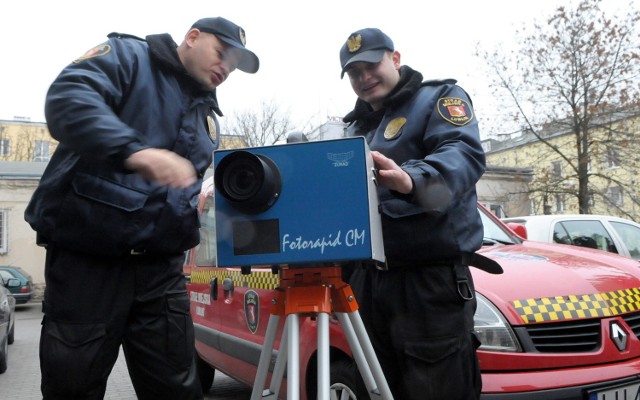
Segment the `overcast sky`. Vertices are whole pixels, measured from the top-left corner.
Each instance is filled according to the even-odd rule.
[[[514,29],[551,15],[556,8],[570,2],[565,0],[487,0],[423,1],[416,0],[366,1],[332,0],[308,1],[278,0],[180,1],[112,0],[103,2],[67,0],[5,0],[0,7],[0,119],[12,119],[16,116],[29,118],[33,121],[44,122],[44,98],[49,85],[66,65],[96,45],[105,41],[108,33],[115,31],[144,37],[149,34],[168,33],[179,43],[192,23],[203,17],[224,16],[246,30],[247,47],[260,57],[260,69],[255,75],[236,71],[218,90],[219,105],[226,116],[258,106],[263,101],[275,100],[297,122],[309,121],[317,126],[331,116],[344,116],[353,106],[355,99],[347,78],[340,80],[339,49],[352,31],[367,27],[378,27],[391,37],[402,56],[402,63],[422,72],[425,79],[454,78],[470,93],[478,116],[499,115],[499,106],[492,100],[487,79],[481,72],[481,61],[472,54],[478,41],[487,49],[497,45],[510,46]],[[617,10],[627,1],[605,0],[605,9]]]

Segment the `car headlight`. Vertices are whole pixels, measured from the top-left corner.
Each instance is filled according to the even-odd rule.
[[[474,317],[474,330],[478,338],[481,342],[480,350],[507,352],[521,352],[522,350],[513,331],[506,320],[501,313],[490,301],[480,294],[476,292],[477,300],[477,308]]]

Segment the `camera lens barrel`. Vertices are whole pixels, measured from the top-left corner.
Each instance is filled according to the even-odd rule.
[[[214,173],[214,180],[216,188],[223,197],[237,210],[249,214],[257,214],[265,211],[273,205],[279,197],[282,186],[281,176],[276,164],[269,157],[244,151],[235,151],[224,157],[217,166]]]

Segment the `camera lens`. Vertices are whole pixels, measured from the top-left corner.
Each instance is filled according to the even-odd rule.
[[[225,188],[230,198],[237,201],[242,201],[247,199],[256,194],[259,190],[261,183],[264,179],[263,172],[260,165],[249,161],[255,161],[251,159],[242,159],[234,163],[232,168],[227,173],[223,175],[223,180],[222,184]]]
[[[282,185],[279,170],[273,161],[266,156],[258,155],[245,151],[235,151],[224,157],[217,166],[214,174],[215,184],[220,194],[228,200],[231,206],[244,213],[256,214],[265,211],[273,205],[279,196]]]

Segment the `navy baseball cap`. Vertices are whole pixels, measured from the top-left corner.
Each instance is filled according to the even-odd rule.
[[[220,17],[215,17],[211,18],[204,18],[197,21],[193,24],[191,28],[196,28],[203,32],[214,34],[219,39],[228,45],[241,51],[242,56],[239,61],[237,68],[242,71],[249,73],[255,73],[259,68],[259,60],[256,55],[245,47],[246,41],[245,31],[240,27],[227,19]]]
[[[392,41],[387,35],[377,28],[365,28],[352,33],[340,50],[340,60],[342,69],[341,78],[343,77],[346,70],[349,65],[355,62],[361,62],[376,63],[380,62],[386,51],[394,51],[394,46]]]

